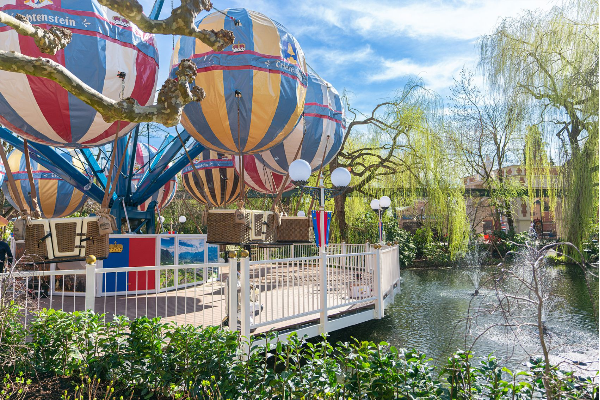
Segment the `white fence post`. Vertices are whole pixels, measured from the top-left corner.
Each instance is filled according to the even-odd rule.
[[[327,254],[325,246],[321,246],[320,251],[320,303],[321,307],[320,318],[319,332],[322,334],[327,332],[327,319],[328,321],[327,312]]]
[[[88,256],[86,259],[86,281],[85,304],[85,310],[95,311],[95,302],[96,280],[96,261],[95,257]]]
[[[381,249],[380,247],[376,249],[375,260],[375,274],[374,278],[375,288],[375,294],[376,298],[375,305],[375,316],[378,320],[384,317],[385,309],[383,296],[382,279],[382,268],[383,268],[381,260]]]
[[[229,308],[228,306],[229,329],[231,331],[237,331],[238,309],[238,293],[237,286],[238,288],[237,264],[237,260],[235,256],[229,258],[229,271],[228,300]]]
[[[240,270],[241,296],[240,318],[241,326],[241,336],[249,339],[250,335],[251,313],[254,313],[254,309],[250,307],[250,298],[252,294],[250,288],[249,273],[250,275],[249,266],[249,257],[244,257],[240,259],[241,266]]]
[[[293,242],[291,245],[290,254],[290,258],[295,258],[295,246]]]

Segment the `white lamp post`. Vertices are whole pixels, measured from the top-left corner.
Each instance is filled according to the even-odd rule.
[[[325,189],[322,174],[319,178],[319,187],[308,187],[306,186],[312,172],[312,168],[308,162],[301,159],[299,159],[292,162],[289,167],[289,177],[296,185],[302,188],[307,188],[311,197],[316,198],[318,192],[320,203],[320,210],[324,212],[326,196],[326,190],[328,196],[334,196],[341,193],[345,187],[349,185],[351,180],[351,173],[346,169],[341,167],[334,170],[331,175],[331,182],[335,189]],[[319,232],[325,232],[325,216],[319,222]],[[299,212],[297,216],[305,216],[304,212]]]
[[[181,225],[185,223],[187,219],[186,216],[182,215],[183,216],[180,216],[178,220],[180,224],[179,229],[180,231],[181,229]]]
[[[391,199],[387,196],[383,196],[379,199],[373,199],[370,204],[371,209],[376,212],[378,216],[378,229],[379,243],[383,242],[383,237],[382,216],[382,212],[384,212],[390,207],[391,203]]]

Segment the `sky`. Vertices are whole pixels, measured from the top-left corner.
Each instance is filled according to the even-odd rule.
[[[369,113],[377,104],[394,96],[397,91],[401,90],[409,79],[420,78],[426,87],[434,91],[445,100],[449,97],[453,81],[463,67],[475,70],[478,58],[478,42],[481,35],[490,34],[503,18],[516,17],[528,10],[547,10],[558,3],[552,0],[446,0],[417,1],[405,0],[337,0],[317,1],[255,0],[251,2],[240,0],[213,0],[213,6],[220,10],[245,7],[262,13],[285,26],[299,41],[309,65],[319,76],[332,84],[339,93],[347,92],[352,106],[364,113]],[[171,36],[160,36],[158,40],[160,59],[159,87],[167,77],[173,41]],[[170,15],[171,2],[165,1],[161,18]],[[142,0],[146,11],[152,7],[154,0]],[[174,6],[179,5],[179,0],[174,0]],[[204,12],[198,18],[208,14]]]

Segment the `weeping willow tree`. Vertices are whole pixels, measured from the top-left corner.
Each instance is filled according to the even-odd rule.
[[[531,121],[531,125],[540,125],[556,153],[560,170],[560,179],[556,180],[562,194],[560,201],[561,229],[566,239],[581,249],[583,243],[598,227],[598,108],[599,104],[598,87],[599,34],[598,27],[598,2],[591,0],[570,0],[546,13],[530,12],[516,19],[505,19],[492,34],[484,37],[481,42],[480,65],[490,83],[496,90],[509,96],[516,96],[527,101],[537,119]]]
[[[506,216],[509,230],[515,231],[512,202],[518,195],[514,181],[505,178],[502,168],[517,162],[519,149],[523,149],[522,124],[526,114],[525,107],[515,99],[492,93],[485,93],[474,83],[474,73],[463,68],[452,89],[451,117],[452,127],[448,132],[453,149],[462,162],[466,175],[476,175],[489,192],[489,201],[496,228],[500,227],[501,214]]]
[[[330,170],[340,166],[351,168],[352,179],[351,186],[344,195],[336,199],[336,217],[341,239],[348,240],[348,221],[355,222],[370,211],[368,204],[372,198],[377,198],[386,191],[392,193],[392,207],[414,204],[419,199],[425,200],[424,212],[427,216],[425,223],[445,238],[449,251],[454,258],[465,248],[468,229],[462,181],[456,174],[457,169],[450,160],[445,145],[444,128],[439,98],[415,83],[410,83],[391,101],[378,105],[371,114],[363,119],[356,118],[360,113],[350,108],[355,117],[348,127],[348,135],[338,156],[330,166]],[[346,201],[350,193],[362,195],[360,200]],[[347,215],[346,207],[352,208],[359,216]]]
[[[555,212],[557,205],[557,195],[559,182],[557,178],[557,170],[552,166],[547,153],[548,149],[548,144],[544,141],[542,133],[537,126],[528,126],[525,138],[525,146],[524,153],[527,191],[528,195],[528,202],[532,215],[537,199],[543,204],[545,196],[548,200],[551,216],[555,216]]]

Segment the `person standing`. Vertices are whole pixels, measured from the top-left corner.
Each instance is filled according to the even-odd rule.
[[[7,266],[13,263],[13,256],[9,245],[6,241],[0,240],[0,273],[4,273],[5,263]]]

